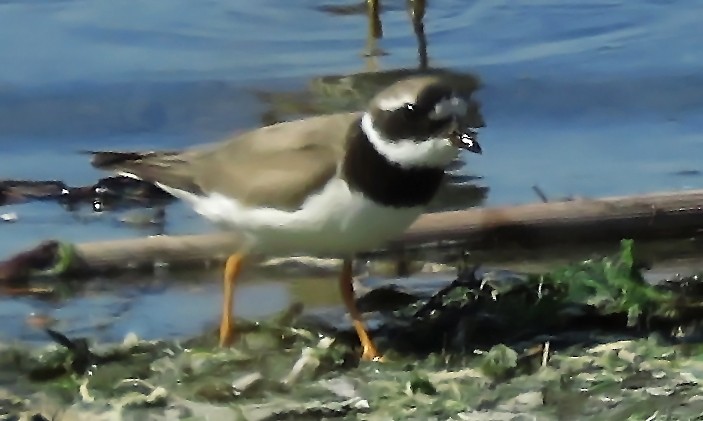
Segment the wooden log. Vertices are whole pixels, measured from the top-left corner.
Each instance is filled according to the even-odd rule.
[[[605,198],[596,200],[582,199],[570,201],[529,204],[514,206],[479,208],[422,215],[400,238],[391,242],[387,250],[410,248],[440,242],[451,242],[475,250],[488,250],[513,246],[532,248],[572,243],[583,244],[588,242],[617,241],[624,237],[638,240],[694,238],[703,227],[703,190]],[[165,236],[92,242],[73,245],[72,261],[68,270],[59,272],[84,273],[107,272],[129,268],[152,267],[162,262],[174,267],[194,267],[223,259],[241,243],[234,234],[215,233],[201,235]]]
[[[74,245],[75,254],[77,258],[72,271],[98,271],[102,272],[125,268],[136,269],[154,267],[164,264],[174,267],[184,267],[207,266],[211,263],[225,260],[230,253],[236,251],[241,242],[239,237],[231,233],[215,233],[211,234],[172,236],[162,235],[139,238],[101,241],[83,243]]]
[[[418,219],[403,236],[391,243],[397,247],[435,241],[457,241],[467,247],[483,250],[512,245],[523,247],[535,247],[560,244],[618,240],[624,238],[648,240],[693,237],[703,228],[703,190],[688,190],[690,191],[658,193],[644,195],[611,197],[599,199],[582,199],[558,202],[538,203],[504,207],[480,208],[458,211],[427,214]]]

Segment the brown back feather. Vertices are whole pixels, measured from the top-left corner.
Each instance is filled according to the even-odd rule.
[[[118,172],[126,172],[150,182],[158,182],[170,187],[201,195],[215,192],[235,198],[242,203],[253,206],[263,206],[291,210],[298,208],[309,194],[320,189],[338,171],[337,164],[344,154],[348,127],[359,117],[355,112],[314,117],[309,119],[282,123],[247,132],[221,142],[180,152],[121,152],[109,151],[93,152],[92,164],[97,168]]]

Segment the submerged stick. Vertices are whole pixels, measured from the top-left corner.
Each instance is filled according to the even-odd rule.
[[[437,241],[457,241],[468,248],[486,250],[508,246],[535,247],[550,245],[619,240],[625,238],[644,240],[683,238],[696,236],[703,227],[703,190],[682,191],[632,196],[622,196],[597,199],[581,199],[558,202],[537,203],[506,207],[480,208],[423,215],[401,238],[391,243],[398,246]]]
[[[606,198],[595,200],[581,199],[572,201],[539,203],[514,206],[470,209],[458,211],[425,214],[403,235],[389,244],[388,250],[395,250],[437,243],[452,242],[473,250],[487,250],[517,246],[527,248],[604,241],[615,241],[625,238],[640,240],[684,238],[696,236],[703,227],[703,190]],[[68,266],[64,260],[61,264],[64,270],[55,270],[48,275],[69,274],[73,275],[149,267],[162,263],[177,267],[195,267],[222,260],[240,245],[240,239],[231,232],[199,235],[165,236],[92,242],[73,245],[72,261]],[[0,282],[9,280],[11,276],[4,279],[0,275]]]

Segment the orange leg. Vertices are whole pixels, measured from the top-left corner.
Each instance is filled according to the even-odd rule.
[[[231,345],[234,337],[232,314],[233,312],[233,299],[235,284],[237,278],[241,270],[242,263],[244,256],[241,254],[232,254],[226,261],[224,273],[224,297],[219,336],[219,345],[223,347]]]
[[[380,17],[379,0],[367,0],[367,13],[369,20],[369,34],[372,39],[379,39],[383,37],[382,23]]]
[[[382,360],[382,356],[377,350],[364,326],[361,315],[356,306],[352,282],[352,260],[346,259],[343,263],[342,273],[339,279],[339,286],[343,301],[352,319],[352,322],[361,343],[363,351],[361,358],[363,360]]]

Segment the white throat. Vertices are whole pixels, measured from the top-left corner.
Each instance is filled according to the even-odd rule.
[[[390,141],[384,138],[374,127],[372,116],[368,113],[364,113],[361,120],[361,126],[363,131],[376,150],[388,160],[404,168],[417,167],[446,168],[458,155],[458,148],[453,145],[448,138],[430,138],[421,142],[417,142],[411,139],[405,139],[394,141]]]

